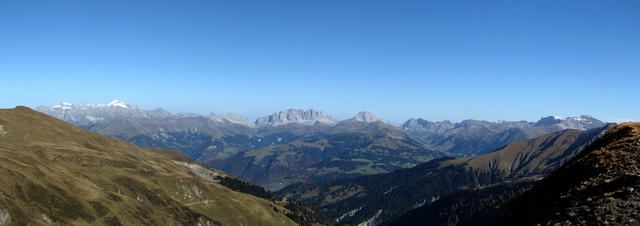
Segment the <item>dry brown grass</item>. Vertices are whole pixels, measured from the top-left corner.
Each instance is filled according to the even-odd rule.
[[[219,184],[206,181],[192,173],[188,168],[175,164],[173,160],[195,163],[176,152],[160,150],[151,150],[139,148],[129,143],[111,139],[85,130],[24,107],[0,110],[0,123],[3,133],[0,137],[0,211],[8,211],[14,224],[47,225],[49,220],[57,223],[77,225],[138,225],[143,224],[160,225],[209,223],[220,224],[267,225],[295,225],[293,221],[283,215],[284,209],[269,201],[246,194],[233,191]]]

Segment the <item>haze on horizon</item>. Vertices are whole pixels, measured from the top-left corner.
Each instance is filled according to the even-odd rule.
[[[231,112],[254,118],[290,108],[305,109],[313,108],[340,119],[350,118],[360,111],[369,111],[396,124],[414,116],[434,121],[471,119],[490,120],[536,120],[547,115],[572,116],[588,114],[605,121],[639,121],[640,45],[640,3],[635,1],[552,1],[518,2],[500,1],[459,4],[429,1],[385,2],[380,1],[264,2],[235,1],[231,2],[192,1],[188,2],[153,2],[112,1],[106,2],[66,1],[46,2],[2,1],[0,9],[0,107],[54,105],[61,102],[105,104],[115,99],[147,109],[162,107],[173,113],[188,112],[202,114]]]

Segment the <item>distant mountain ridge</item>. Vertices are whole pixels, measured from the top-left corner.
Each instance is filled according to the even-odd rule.
[[[49,106],[38,106],[36,110],[53,116],[57,118],[74,124],[83,126],[118,117],[141,118],[155,118],[160,119],[174,117],[206,117],[201,115],[186,113],[174,115],[163,109],[147,110],[140,109],[135,105],[130,105],[118,100],[115,100],[107,104],[72,104],[63,102],[57,105]],[[416,135],[422,132],[432,133],[437,132],[445,132],[452,129],[466,127],[494,127],[498,125],[505,128],[522,128],[556,126],[561,129],[572,129],[587,130],[603,126],[605,123],[588,115],[584,115],[577,117],[562,118],[557,116],[542,117],[538,122],[518,121],[507,121],[493,122],[478,120],[467,120],[457,123],[446,121],[433,122],[419,118],[411,118],[402,124],[402,129]],[[218,114],[212,113],[208,116],[210,120],[221,123],[233,123],[251,127],[274,127],[292,123],[306,125],[311,125],[318,123],[333,125],[346,120],[338,120],[317,110],[288,109],[265,116],[259,117],[253,122],[243,116],[231,113]],[[363,111],[356,114],[352,119],[356,121],[368,122],[385,121],[371,112]]]
[[[303,181],[312,182],[379,173],[412,166],[441,156],[472,156],[484,154],[516,141],[524,140],[551,133],[570,127],[581,129],[596,127],[605,123],[586,116],[563,119],[552,117],[535,123],[526,121],[504,122],[494,122],[470,120],[454,123],[448,121],[432,122],[422,119],[409,119],[402,127],[394,126],[371,112],[359,112],[353,118],[339,120],[313,109],[306,110],[290,109],[259,118],[254,123],[242,116],[233,114],[211,114],[207,116],[187,113],[172,114],[162,109],[147,111],[117,100],[107,104],[98,105],[65,103],[49,107],[39,106],[38,110],[91,131],[111,137],[131,142],[142,147],[176,150],[197,161],[211,167],[228,171],[239,177],[272,189],[277,189],[292,183]]]
[[[183,113],[179,113],[174,115],[161,108],[153,110],[143,110],[134,105],[127,104],[118,100],[114,100],[108,104],[73,104],[64,102],[57,105],[49,106],[38,106],[36,110],[53,116],[60,119],[77,125],[84,126],[119,117],[144,119],[149,118],[161,119],[175,117],[181,118],[190,117],[206,117],[197,114]],[[286,125],[292,123],[308,125],[312,125],[316,123],[322,123],[330,125],[334,125],[340,121],[317,110],[311,109],[305,111],[300,109],[288,109],[269,115],[258,118],[253,122],[243,116],[231,113],[218,114],[212,113],[207,117],[211,120],[220,123],[229,123],[238,124],[253,128],[260,127],[272,127]],[[380,119],[369,113],[367,116],[376,119]]]
[[[562,118],[555,116],[543,117],[538,122],[518,121],[507,121],[493,122],[478,120],[465,120],[458,123],[454,123],[447,121],[434,122],[418,118],[414,118],[410,119],[402,125],[402,129],[413,136],[422,141],[434,150],[442,151],[450,154],[454,156],[472,156],[487,153],[508,144],[516,141],[529,139],[554,132],[569,129],[587,130],[601,127],[607,124],[588,115],[583,116]]]
[[[117,100],[115,100],[107,104],[72,104],[64,102],[53,106],[39,106],[36,110],[47,114],[79,126],[85,126],[103,121],[109,119],[117,117],[144,118],[156,118],[160,119],[165,118],[172,117],[172,114],[161,108],[153,110],[143,110],[134,105],[130,105]]]

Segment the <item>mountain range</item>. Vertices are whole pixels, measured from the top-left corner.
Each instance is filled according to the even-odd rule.
[[[555,116],[551,116],[542,118],[537,122],[519,121],[512,121],[492,122],[477,120],[467,120],[457,123],[452,123],[448,121],[433,122],[422,119],[410,119],[402,125],[403,130],[427,144],[431,149],[445,152],[453,156],[470,156],[482,154],[489,152],[515,141],[529,139],[566,129],[571,129],[588,130],[604,126],[606,123],[587,115],[576,117],[571,117],[563,118]]]
[[[127,118],[146,119],[184,118],[205,117],[197,114],[185,113],[172,114],[161,108],[153,110],[143,110],[134,105],[127,104],[118,100],[114,100],[107,104],[72,104],[64,102],[54,106],[40,106],[35,109],[39,111],[79,126],[86,126],[119,117]],[[432,122],[421,118],[411,118],[401,125],[403,129],[417,135],[421,131],[428,134],[433,133],[442,133],[452,129],[468,127],[490,127],[521,128],[555,126],[561,129],[575,129],[586,130],[602,126],[604,123],[588,115],[563,118],[556,116],[550,116],[542,118],[538,122],[518,121],[509,121],[493,122],[474,120],[468,120],[458,123],[447,121]],[[314,109],[310,109],[306,111],[298,109],[288,109],[269,115],[257,118],[254,122],[240,115],[230,113],[220,114],[211,113],[207,118],[215,122],[225,124],[236,124],[253,128],[282,126],[292,123],[306,125],[321,124],[334,125],[341,121]],[[371,112],[362,111],[351,119],[366,122],[384,121]]]
[[[187,157],[171,151],[143,149],[80,129],[22,107],[0,111],[0,159],[7,164],[0,165],[2,178],[14,187],[0,186],[0,223],[37,224],[55,223],[70,224],[150,224],[170,221],[179,224],[308,224],[411,225],[453,225],[586,224],[590,222],[632,224],[637,221],[638,183],[636,162],[639,149],[639,124],[610,125],[587,115],[563,118],[554,116],[544,117],[537,122],[464,120],[456,123],[447,121],[433,122],[422,119],[410,119],[401,126],[395,126],[368,112],[361,112],[349,119],[339,120],[315,110],[286,110],[251,121],[239,115],[227,114],[205,116],[186,113],[172,114],[161,109],[145,110],[117,101],[102,105],[64,103],[50,107],[40,106],[38,110],[91,131],[147,147],[172,149],[184,153]],[[255,183],[278,192],[274,193],[249,183]],[[117,201],[109,193],[114,193],[127,202]],[[210,205],[221,201],[228,205]],[[234,174],[249,181],[237,179]]]
[[[524,140],[570,128],[585,130],[605,126],[603,122],[589,116],[562,118],[550,116],[535,122],[520,121],[514,122],[494,122],[471,120],[454,123],[448,121],[432,122],[422,119],[410,119],[401,126],[394,126],[370,112],[360,112],[350,119],[338,120],[319,111],[290,109],[259,118],[252,122],[248,119],[234,114],[211,114],[207,116],[184,113],[174,115],[162,109],[143,110],[135,106],[115,100],[108,104],[73,104],[63,103],[53,106],[39,106],[37,110],[97,133],[133,143],[142,147],[176,150],[207,166],[227,171],[246,180],[275,190],[296,182],[314,182],[388,172],[398,169],[410,167],[442,156],[472,156],[484,154],[516,141]]]

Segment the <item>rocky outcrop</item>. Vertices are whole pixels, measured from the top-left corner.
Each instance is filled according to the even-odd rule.
[[[373,113],[372,112],[368,112],[362,111],[363,112],[359,112],[353,119],[357,121],[367,122],[371,122],[382,121],[382,119],[378,117]]]
[[[325,115],[320,111],[315,110],[311,109],[304,111],[300,109],[288,109],[288,110],[277,112],[271,115],[258,118],[255,123],[257,127],[270,127],[283,125],[293,123],[308,125],[312,125],[318,123],[322,123],[332,125],[334,125],[340,121],[329,116]]]

